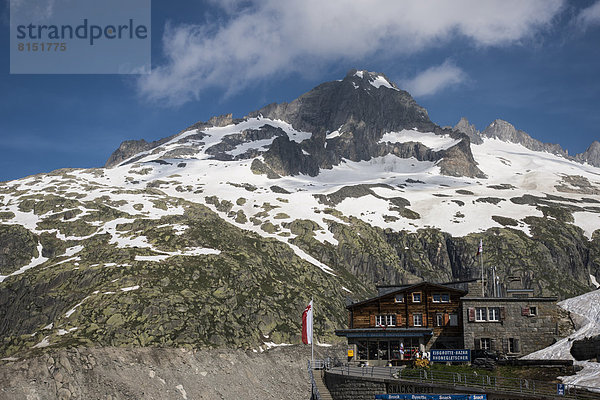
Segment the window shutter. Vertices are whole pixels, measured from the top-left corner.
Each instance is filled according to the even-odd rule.
[[[521,352],[520,347],[520,340],[518,338],[514,338],[513,340],[514,346],[514,351],[515,353],[519,353]]]
[[[443,325],[445,326],[449,325],[449,314],[447,313],[445,313],[443,317]]]
[[[402,326],[402,315],[400,314],[396,314],[396,326]]]
[[[474,322],[475,320],[475,308],[470,307],[469,309],[468,307],[468,321],[470,322]]]
[[[376,316],[373,314],[371,314],[370,317],[370,325],[371,327],[375,327],[376,325]]]
[[[496,349],[497,344],[496,343],[496,339],[492,338],[490,341],[490,350],[495,351]]]
[[[502,349],[504,353],[508,353],[509,348],[508,350],[509,340],[507,338],[503,338],[505,339],[502,339]]]
[[[529,316],[529,307],[522,307],[522,316]]]
[[[502,321],[506,319],[506,308],[504,307],[500,307],[500,320]]]
[[[479,350],[480,348],[480,339],[475,338],[474,340],[474,344],[475,350]]]

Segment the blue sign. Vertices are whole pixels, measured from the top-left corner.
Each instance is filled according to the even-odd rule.
[[[557,395],[564,396],[565,394],[565,386],[566,385],[558,383],[560,384],[557,384]]]
[[[394,400],[487,400],[487,395],[483,394],[417,394],[378,394],[380,395],[375,395],[375,399]]]
[[[436,362],[471,362],[471,350],[467,349],[443,350],[436,349],[432,349],[430,352],[430,360]]]

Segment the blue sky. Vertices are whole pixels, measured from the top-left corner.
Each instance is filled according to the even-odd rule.
[[[153,140],[174,134],[195,122],[232,111],[237,118],[270,102],[290,101],[324,81],[342,78],[351,68],[383,72],[428,109],[431,119],[441,125],[453,125],[464,115],[481,130],[496,118],[503,118],[539,140],[561,144],[572,154],[584,151],[593,140],[600,140],[600,0],[576,1],[559,0],[418,2],[332,0],[328,2],[313,0],[226,0],[162,2],[155,0],[152,6],[152,74],[146,76],[126,75],[9,75],[9,2],[2,0],[0,50],[3,55],[0,70],[0,182],[58,168],[101,166],[122,140],[139,139]]]

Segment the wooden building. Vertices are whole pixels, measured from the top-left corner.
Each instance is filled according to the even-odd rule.
[[[372,364],[392,362],[411,358],[416,351],[427,351],[432,348],[443,349],[458,349],[463,347],[463,315],[460,298],[465,295],[465,291],[447,286],[424,282],[414,285],[398,287],[371,299],[352,304],[347,307],[349,314],[349,329],[336,330],[337,336],[347,336],[349,347],[352,351],[352,359],[358,361],[368,361]]]

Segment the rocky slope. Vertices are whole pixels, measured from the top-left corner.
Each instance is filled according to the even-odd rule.
[[[112,155],[104,169],[60,170],[3,183],[0,189],[0,353],[4,357],[21,357],[63,347],[104,346],[263,349],[275,343],[299,343],[300,314],[311,297],[315,299],[317,335],[321,341],[334,342],[333,330],[346,324],[345,297],[361,299],[374,294],[374,284],[392,284],[422,280],[447,281],[477,276],[480,272],[475,255],[479,241],[483,239],[486,270],[495,265],[503,285],[517,275],[539,294],[565,297],[591,290],[600,274],[600,169],[547,151],[552,147],[527,148],[511,126],[498,122],[481,135],[466,120],[456,129],[442,129],[430,121],[426,111],[382,74],[353,70],[342,80],[323,84],[288,104],[270,105],[239,120],[226,115],[202,122],[157,142],[126,142]]]
[[[104,399],[108,400],[137,399],[157,400],[168,399],[236,399],[240,398],[274,400],[289,398],[302,399],[310,395],[310,386],[307,377],[306,360],[310,358],[310,346],[291,346],[274,348],[263,353],[246,352],[238,350],[203,350],[199,351],[175,349],[137,348],[86,348],[61,350],[19,361],[4,363],[0,368],[0,400],[31,399],[56,399],[63,400],[86,399]],[[343,355],[343,349],[332,349],[316,348],[316,357],[334,357]]]

